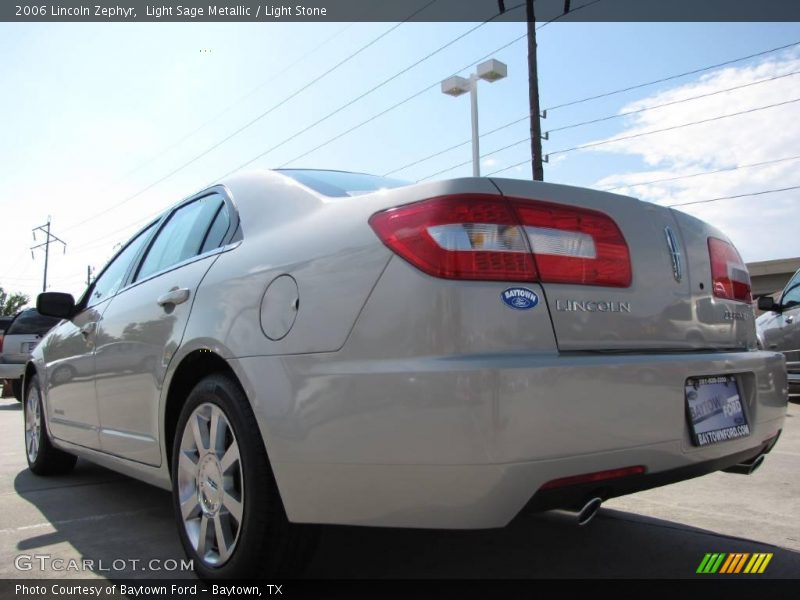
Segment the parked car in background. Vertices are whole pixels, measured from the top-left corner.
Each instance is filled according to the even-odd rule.
[[[759,297],[758,308],[766,312],[759,316],[756,322],[760,346],[768,350],[777,350],[783,352],[786,358],[790,395],[800,395],[800,269],[793,276],[785,287],[777,303],[772,297]]]
[[[3,396],[4,397],[11,394],[12,380],[7,378],[6,375],[11,373],[12,370],[16,373],[16,369],[7,369],[2,366],[0,362],[0,388],[2,388]],[[2,354],[2,349],[4,334],[13,319],[13,316],[0,316],[0,354]]]
[[[579,522],[588,522],[605,499],[717,471],[753,472],[776,443],[786,415],[786,373],[781,353],[757,350],[749,275],[736,249],[720,230],[684,213],[627,197],[581,188],[512,179],[469,178],[412,184],[362,174],[311,170],[285,170],[237,175],[180,202],[138,232],[110,262],[80,299],[61,293],[42,293],[36,302],[41,313],[64,318],[35,349],[25,371],[25,443],[29,469],[40,475],[69,471],[79,456],[171,490],[177,526],[184,549],[202,578],[272,576],[297,569],[313,545],[314,523],[465,529],[503,527],[524,510],[574,509]]]
[[[61,319],[42,315],[34,307],[20,312],[12,319],[3,337],[0,358],[0,377],[11,381],[13,395],[19,402],[22,398],[22,374],[33,350],[45,334],[62,320]]]

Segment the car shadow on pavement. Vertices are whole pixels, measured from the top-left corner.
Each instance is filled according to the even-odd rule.
[[[19,471],[14,480],[14,490],[30,506],[15,521],[16,527],[2,530],[14,537],[14,554],[36,555],[47,554],[54,558],[91,560],[95,562],[89,570],[106,577],[193,577],[192,571],[176,572],[171,571],[157,572],[147,567],[150,560],[183,559],[172,513],[171,498],[168,492],[79,459],[72,474],[51,477],[39,477],[27,470]],[[0,566],[0,577],[20,577],[49,578],[86,576],[74,571],[39,570],[37,566],[26,574],[14,568],[12,559]]]
[[[592,523],[582,528],[563,512],[521,516],[505,529],[473,531],[446,531],[333,526],[322,526],[320,543],[304,575],[309,578],[580,578],[697,577],[696,570],[706,552],[771,552],[775,555],[763,577],[796,577],[800,571],[800,553],[752,540],[733,537],[672,522],[603,507]],[[98,574],[110,577],[191,577],[191,573],[155,571],[146,568],[150,560],[182,559],[169,493],[80,460],[73,474],[55,478],[40,478],[25,470],[15,475],[14,490],[32,506],[37,523],[21,523],[15,530],[14,554],[49,554],[55,557],[94,559],[107,568],[120,559],[142,561],[123,570],[93,569]],[[0,576],[77,577],[79,573],[39,572],[22,573],[12,570]]]
[[[775,556],[767,574],[772,577],[796,577],[800,570],[800,553],[751,540],[731,537],[677,523],[604,508],[588,526],[578,527],[573,518],[555,512],[521,516],[505,529],[474,531],[381,530],[351,527],[325,527],[318,551],[307,572],[307,577],[320,578],[539,578],[673,578],[696,577],[696,570],[706,552],[773,552]]]

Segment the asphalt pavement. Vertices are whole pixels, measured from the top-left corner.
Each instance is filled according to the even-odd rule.
[[[629,578],[676,578],[711,577],[695,573],[706,553],[773,553],[765,574],[746,577],[800,578],[800,404],[790,403],[783,436],[760,470],[749,476],[717,473],[607,502],[589,526],[577,527],[571,517],[558,513],[522,516],[506,529],[456,532],[348,527],[323,527],[320,543],[305,575],[310,578]],[[180,569],[182,553],[168,493],[81,460],[70,475],[51,478],[36,477],[26,469],[21,405],[11,398],[0,400],[0,500],[0,578],[74,578],[135,577],[158,578],[193,577],[190,571]]]

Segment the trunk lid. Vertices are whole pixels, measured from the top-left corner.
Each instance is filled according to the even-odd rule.
[[[582,188],[510,179],[491,179],[506,197],[521,200],[535,200],[589,209],[603,213],[615,222],[627,243],[631,265],[631,282],[629,287],[615,287],[561,283],[542,283],[559,348],[563,351],[613,351],[739,349],[755,347],[754,313],[751,304],[714,297],[708,242],[709,236],[728,241],[723,234],[708,224],[684,213],[624,196]]]

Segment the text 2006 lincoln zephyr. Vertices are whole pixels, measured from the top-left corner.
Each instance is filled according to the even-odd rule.
[[[314,541],[314,523],[436,528],[501,528],[524,510],[573,509],[586,522],[605,499],[723,469],[747,474],[760,464],[781,433],[787,401],[787,381],[782,354],[757,350],[748,272],[734,246],[717,228],[680,212],[622,196],[573,187],[509,179],[467,178],[412,185],[367,175],[333,171],[283,170],[237,175],[184,200],[153,221],[122,248],[77,302],[68,294],[46,293],[38,297],[39,312],[65,319],[37,346],[25,373],[25,440],[30,469],[40,475],[68,471],[79,456],[172,491],[180,538],[199,575],[208,579],[298,572]]]

